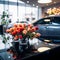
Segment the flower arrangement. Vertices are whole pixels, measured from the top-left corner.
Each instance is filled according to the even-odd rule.
[[[18,55],[23,52],[27,52],[27,50],[30,50],[31,46],[30,48],[29,41],[28,41],[30,38],[32,41],[32,39],[40,36],[41,34],[36,32],[37,29],[38,31],[38,27],[37,26],[33,26],[32,24],[25,25],[27,24],[18,23],[20,24],[14,24],[13,27],[10,28],[5,31],[13,36],[13,40],[14,44],[13,47],[16,49],[12,49],[16,52],[14,53],[13,54],[14,57],[12,58],[16,59],[18,57],[16,56],[20,56]],[[26,38],[27,38],[29,39],[27,41],[29,42],[27,42],[26,43]],[[21,42],[23,43],[19,43],[19,41]],[[10,51],[11,50],[12,51],[10,48],[9,53]],[[20,45],[20,50],[19,48]],[[16,55],[14,54],[17,53]],[[16,42],[15,43],[15,41],[16,41]]]
[[[58,8],[54,8],[56,7],[47,9],[47,14],[52,15],[52,14],[55,15],[60,15],[60,7]]]
[[[14,40],[16,41],[20,39],[24,39],[28,38],[32,39],[40,36],[41,34],[36,32],[37,29],[38,31],[38,27],[36,26],[34,26],[31,24],[28,25],[20,23],[18,24],[13,24],[15,25],[11,28],[6,30],[6,32],[11,34],[12,35]]]

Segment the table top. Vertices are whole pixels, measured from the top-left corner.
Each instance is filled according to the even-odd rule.
[[[31,52],[28,52],[23,55],[21,59],[24,60],[31,57],[39,54],[50,50],[60,46],[60,44],[55,44],[43,42],[39,40],[39,42],[34,44],[33,47],[34,47]],[[49,49],[44,49],[46,50],[41,52],[41,50],[39,53],[38,49],[43,47],[44,48],[51,48]],[[19,60],[18,58],[17,60]]]
[[[29,41],[33,43],[31,44],[33,47],[34,48],[30,51],[26,53],[21,57],[21,56],[16,59],[17,60],[23,59],[21,60],[23,60],[28,58],[39,54],[44,52],[49,51],[47,50],[40,52],[39,53],[38,49],[43,47],[46,48],[44,47],[51,48],[49,50],[51,50],[52,49],[60,46],[60,44],[56,44],[43,42],[41,40],[35,39],[33,40]],[[2,49],[2,47],[0,47],[1,48]],[[1,52],[2,50],[0,50]]]

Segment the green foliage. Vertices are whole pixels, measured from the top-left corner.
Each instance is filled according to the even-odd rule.
[[[4,35],[2,35],[3,39],[3,41],[2,41],[4,44],[9,40],[9,36],[7,37]]]
[[[1,18],[2,19],[6,17],[9,18],[9,16],[4,10]]]
[[[4,25],[8,24],[8,20],[9,16],[7,13],[8,12],[3,11],[1,18],[1,24]]]

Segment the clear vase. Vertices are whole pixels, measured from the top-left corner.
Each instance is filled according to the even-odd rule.
[[[25,53],[29,51],[29,45],[30,47],[29,42],[29,40],[27,39],[23,39],[21,40],[13,41],[12,44],[14,49],[18,56],[20,55],[24,55]]]
[[[25,51],[26,53],[29,48],[29,41],[27,37],[26,39],[24,39],[20,40],[19,46],[20,44],[19,48],[20,46],[20,51],[24,53]]]
[[[12,44],[12,46],[18,57],[19,53],[20,55],[19,45],[19,41],[13,41]]]

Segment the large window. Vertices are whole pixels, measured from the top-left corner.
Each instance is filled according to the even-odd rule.
[[[1,16],[1,15],[4,9],[3,6],[3,4],[0,4],[0,18]]]
[[[0,18],[1,20],[1,16],[3,11],[7,11],[9,14],[10,20],[11,18],[12,23],[14,23],[18,20],[16,19],[19,19],[19,21],[26,21],[27,16],[28,17],[31,23],[32,19],[34,19],[34,17],[37,21],[38,16],[37,18],[38,14],[38,8],[29,6],[27,6],[29,7],[25,6],[25,3],[20,1],[18,1],[18,6],[17,4],[17,0],[0,0]],[[0,48],[1,49],[2,49],[6,46],[2,43],[2,39],[0,37],[0,46],[2,46],[2,48]]]
[[[37,21],[38,15],[38,8],[29,6],[30,7],[26,7],[24,2],[18,1],[18,6],[17,5],[17,0],[5,0],[5,3],[4,2],[4,0],[0,0],[3,2],[1,5],[0,3],[0,13],[1,15],[4,9],[4,5],[5,5],[5,12],[7,9],[10,15],[11,20],[12,22],[16,22],[18,18],[20,20],[18,21],[26,20],[26,16],[29,16],[30,22],[34,17]],[[18,9],[16,8],[18,7]],[[18,14],[18,15],[17,16],[17,14]]]
[[[11,20],[12,22],[16,22],[17,20],[17,6],[11,5],[9,5],[9,13],[11,16]]]
[[[32,21],[33,20],[37,20],[38,16],[37,18],[38,13],[38,9],[34,7],[33,7],[29,6],[31,7],[26,7],[25,13],[25,17],[30,19],[29,20],[31,23]]]

